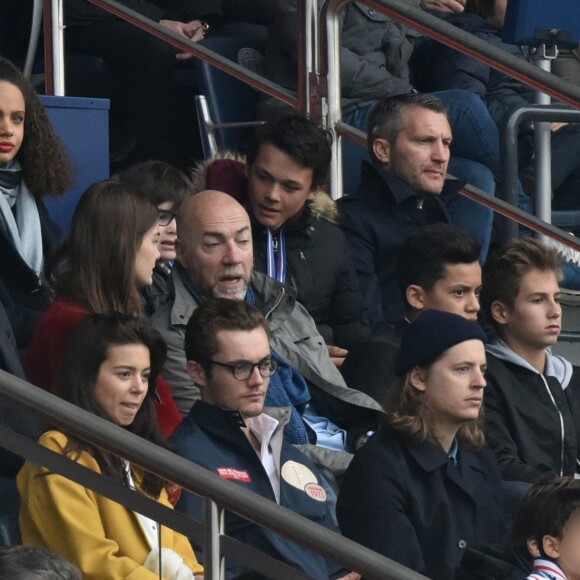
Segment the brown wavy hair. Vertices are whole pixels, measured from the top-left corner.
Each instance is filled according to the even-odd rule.
[[[423,403],[424,393],[416,388],[410,381],[410,372],[402,377],[397,377],[390,396],[385,406],[387,413],[383,421],[386,426],[404,434],[414,441],[423,442],[427,440],[436,441],[434,430],[434,419],[432,413]],[[480,410],[478,419],[464,423],[457,432],[457,438],[466,449],[475,451],[481,448],[484,442],[483,423],[483,405]],[[433,363],[422,368],[427,374]]]
[[[152,202],[142,197],[129,185],[113,180],[105,180],[91,185],[81,198],[74,214],[68,236],[47,269],[49,282],[58,294],[87,308],[90,312],[104,314],[114,311],[139,317],[143,312],[143,302],[135,278],[135,267],[136,255],[145,235],[158,220],[158,209]]]
[[[0,56],[0,81],[8,82],[18,88],[23,96],[25,104],[24,133],[22,145],[16,157],[23,169],[23,179],[29,189],[37,198],[45,194],[56,196],[61,194],[74,184],[74,173],[72,165],[63,145],[53,128],[41,102],[30,83],[18,69],[7,59]]]

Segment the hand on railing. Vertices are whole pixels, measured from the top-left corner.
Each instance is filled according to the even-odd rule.
[[[562,128],[568,125],[570,123],[562,122],[553,122],[549,125],[551,125],[551,131],[554,133],[561,129]]]
[[[444,12],[463,12],[466,0],[421,0],[421,7],[426,10],[430,10]]]
[[[196,42],[203,39],[208,26],[203,22],[198,20],[194,20],[186,23],[172,20],[161,20],[159,24],[187,38],[193,42]],[[175,57],[179,60],[186,60],[192,57],[193,55],[186,52],[178,52]]]

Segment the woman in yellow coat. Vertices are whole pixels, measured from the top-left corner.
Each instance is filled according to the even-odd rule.
[[[23,543],[52,549],[78,566],[86,580],[188,580],[199,579],[204,569],[198,564],[187,538],[163,526],[159,537],[158,523],[45,468],[26,462],[17,479],[21,499],[20,524]],[[165,345],[159,334],[144,323],[127,315],[90,315],[80,324],[71,341],[63,364],[62,385],[64,398],[151,441],[163,444],[156,422],[152,385],[165,357]],[[112,454],[59,431],[48,431],[39,440],[40,444],[118,482],[136,489],[168,506],[166,482],[152,474],[145,472]],[[159,550],[160,546],[162,565],[159,573]]]

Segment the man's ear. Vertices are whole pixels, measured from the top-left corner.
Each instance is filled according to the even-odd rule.
[[[506,304],[496,299],[491,305],[490,311],[492,316],[496,323],[503,325],[508,324],[509,310]]]
[[[409,285],[406,290],[406,299],[410,306],[416,310],[423,311],[425,307],[424,304],[426,291],[419,285]]]
[[[420,367],[418,365],[410,371],[409,378],[410,383],[418,390],[422,392],[426,391],[426,371]]]
[[[199,362],[188,360],[187,363],[187,370],[189,375],[193,381],[200,389],[205,387],[207,382],[206,372]]]
[[[390,164],[390,143],[386,139],[382,138],[378,138],[373,141],[372,148],[375,157],[380,163],[385,164]]]
[[[176,258],[178,262],[182,262],[184,246],[182,241],[178,236],[175,241],[175,245],[174,247],[176,255]]]
[[[553,560],[557,560],[560,556],[560,539],[549,535],[545,535],[542,539],[542,545],[544,552],[549,558]]]

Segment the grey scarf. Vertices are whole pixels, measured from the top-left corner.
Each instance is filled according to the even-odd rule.
[[[11,241],[14,247],[31,269],[40,277],[43,264],[42,237],[40,219],[35,199],[22,179],[22,169],[19,161],[13,160],[4,164],[0,164],[0,228]]]

